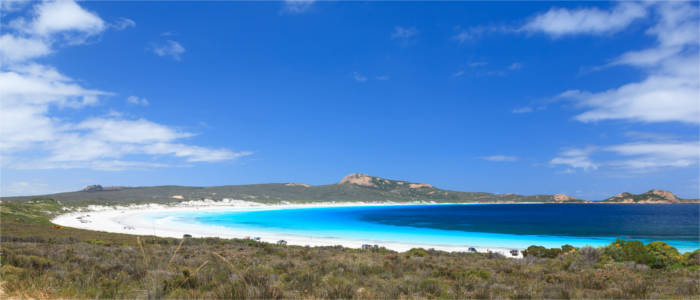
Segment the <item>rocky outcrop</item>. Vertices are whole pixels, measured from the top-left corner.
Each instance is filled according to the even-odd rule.
[[[307,184],[297,183],[288,183],[284,185],[287,186],[292,186],[305,187],[307,188],[311,186]]]
[[[121,190],[127,188],[124,186],[112,186],[104,187],[100,185],[90,185],[80,190],[83,192],[91,192],[106,191],[110,191]]]
[[[105,189],[100,185],[90,185],[80,190],[83,192],[91,192],[102,191]]]
[[[558,202],[564,202],[578,200],[580,199],[564,194],[559,193],[561,194],[557,194],[553,195],[553,199]]]
[[[349,175],[348,175],[341,180],[338,184],[352,184],[362,186],[373,187],[377,187],[377,186],[374,182],[373,177],[365,174],[358,173],[354,173]]]
[[[409,188],[415,189],[426,188],[435,188],[432,185],[428,184],[415,183],[411,183],[409,186]]]
[[[642,194],[633,194],[626,192],[621,193],[607,199],[603,200],[603,202],[618,203],[679,203],[682,201],[676,195],[669,191],[663,190],[654,189]]]
[[[672,202],[675,203],[680,202],[680,199],[674,194],[668,191],[662,190],[650,190],[652,191],[647,192],[660,197],[666,201]]]

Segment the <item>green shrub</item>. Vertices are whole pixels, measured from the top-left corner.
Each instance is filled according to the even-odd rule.
[[[680,254],[677,249],[671,246],[664,242],[659,241],[655,241],[650,243],[645,246],[649,254],[653,259],[647,265],[653,268],[665,268],[681,262],[681,258]]]
[[[682,264],[686,266],[700,266],[700,249],[699,249],[692,252],[688,252],[683,254],[682,258]]]
[[[548,249],[542,246],[537,246],[533,245],[522,251],[522,252],[525,257],[529,256],[543,258],[554,258],[558,256],[562,253],[562,249],[558,248],[552,248]]]
[[[566,244],[562,246],[561,247],[562,253],[568,253],[575,252],[576,250],[576,248],[570,245]]]
[[[641,241],[629,241],[618,239],[617,240],[604,248],[604,254],[608,256],[617,262],[631,261],[642,264],[649,265],[653,264],[654,258]]]
[[[429,254],[427,251],[421,248],[414,248],[410,250],[407,253],[408,256],[423,257],[428,256]]]

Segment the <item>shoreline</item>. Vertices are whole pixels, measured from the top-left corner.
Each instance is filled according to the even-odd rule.
[[[513,258],[522,258],[521,248],[485,247],[477,245],[448,245],[385,241],[381,240],[309,236],[249,230],[220,226],[178,222],[173,222],[171,217],[157,218],[148,218],[147,215],[166,213],[199,211],[204,212],[214,212],[229,211],[234,212],[310,208],[369,206],[432,205],[455,205],[506,204],[508,203],[444,203],[422,202],[326,202],[299,204],[284,202],[280,204],[268,204],[239,200],[224,199],[223,201],[204,200],[194,201],[184,201],[174,205],[146,204],[123,206],[102,206],[92,205],[79,210],[59,215],[50,221],[56,225],[98,231],[137,235],[152,235],[163,237],[182,238],[186,233],[196,238],[207,237],[232,238],[259,238],[259,241],[273,243],[283,240],[289,245],[302,246],[341,246],[349,248],[360,248],[364,245],[375,245],[403,253],[413,248],[435,249],[450,252],[467,252],[469,248],[475,248],[477,252],[483,253],[494,252]],[[515,257],[509,252],[518,249],[518,253]]]
[[[284,239],[288,245],[305,246],[341,246],[349,248],[361,248],[365,245],[376,245],[400,252],[404,252],[414,248],[434,249],[450,252],[467,252],[470,247],[481,253],[494,252],[508,257],[523,258],[520,251],[513,257],[511,250],[523,250],[526,245],[515,245],[501,241],[496,243],[474,240],[474,244],[441,244],[436,241],[424,242],[385,240],[368,238],[322,236],[310,234],[299,234],[212,225],[189,222],[168,214],[175,214],[183,212],[238,212],[314,208],[373,206],[441,205],[503,205],[512,203],[445,203],[423,202],[329,202],[293,203],[284,201],[276,204],[267,204],[242,200],[225,199],[218,201],[208,199],[206,200],[192,200],[169,204],[139,204],[108,206],[92,205],[71,210],[64,208],[66,212],[53,218],[51,222],[58,225],[96,231],[137,235],[153,235],[162,237],[181,238],[186,234],[194,237],[243,238],[256,238],[260,241],[274,243]],[[540,202],[525,202],[517,204],[540,204]],[[548,247],[575,243],[570,241]],[[595,246],[596,242],[590,244],[586,245]]]

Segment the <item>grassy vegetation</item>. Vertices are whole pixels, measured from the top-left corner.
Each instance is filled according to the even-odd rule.
[[[205,239],[176,239],[106,233],[59,227],[49,223],[49,217],[60,212],[60,205],[52,200],[45,199],[31,202],[0,204],[1,217],[0,224],[0,278],[5,296],[41,298],[365,298],[688,298],[697,298],[700,293],[700,252],[681,255],[662,243],[643,245],[633,242],[621,241],[599,249],[566,247],[556,250],[531,247],[524,259],[511,259],[492,254],[452,253],[421,249],[398,253],[381,248],[364,251],[339,247],[315,247],[281,246],[247,240],[209,238]]]

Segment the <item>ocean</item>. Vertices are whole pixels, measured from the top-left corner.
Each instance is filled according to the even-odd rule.
[[[234,212],[179,212],[168,215],[186,223],[191,222],[203,225],[216,225],[249,230],[253,232],[265,232],[314,237],[328,237],[366,241],[370,244],[379,244],[383,241],[416,244],[519,248],[525,248],[531,245],[541,245],[547,247],[557,247],[568,244],[578,247],[587,246],[604,246],[619,238],[638,240],[645,242],[664,241],[684,252],[700,249],[700,204],[475,204],[463,205],[404,205],[307,208]]]

